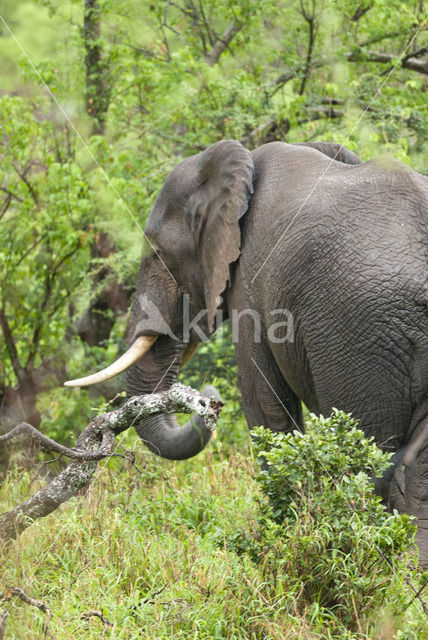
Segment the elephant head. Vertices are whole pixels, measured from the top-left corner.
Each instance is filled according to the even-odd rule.
[[[215,328],[216,311],[230,278],[230,265],[238,259],[240,254],[240,218],[245,214],[253,190],[254,168],[251,153],[238,142],[230,140],[216,143],[203,152],[182,161],[169,174],[150,214],[145,231],[151,250],[142,260],[127,332],[130,348],[117,362],[98,374],[66,383],[70,386],[83,386],[100,382],[127,369],[127,394],[138,395],[167,389],[175,382],[180,365],[194,349],[201,339],[194,329],[185,326],[187,320],[197,318],[199,330],[209,337]],[[211,433],[200,419],[192,419],[180,428],[174,416],[160,415],[149,418],[134,426],[151,450],[160,455],[172,459],[183,459],[197,454],[207,443]]]

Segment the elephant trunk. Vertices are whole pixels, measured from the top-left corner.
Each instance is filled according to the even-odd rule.
[[[206,428],[203,418],[195,414],[183,426],[179,426],[175,417],[170,415],[160,415],[152,416],[135,426],[137,432],[149,449],[162,457],[173,460],[180,460],[189,458],[198,454],[207,444],[211,436],[211,431]]]
[[[212,434],[211,430],[207,428],[201,416],[194,414],[183,426],[179,425],[174,415],[156,415],[145,419],[134,426],[138,434],[151,451],[162,457],[174,460],[186,459],[197,455],[207,444]],[[149,353],[132,367],[127,373],[127,392],[128,396],[145,394],[167,390],[176,380],[181,360],[184,345],[173,341],[165,336],[161,336],[156,342]],[[204,389],[207,395],[218,397],[217,391],[212,387]]]

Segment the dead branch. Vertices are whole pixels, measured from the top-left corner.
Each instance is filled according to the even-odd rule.
[[[39,430],[28,423],[22,422],[5,434],[0,436],[0,443],[10,440],[21,435],[27,435],[33,442],[37,446],[42,449],[52,451],[76,460],[86,461],[93,460],[99,460],[114,454],[109,452],[109,443],[103,441],[99,448],[95,451],[83,451],[70,448],[60,444],[46,436],[42,434]],[[107,442],[108,435],[107,430],[103,435]]]
[[[123,431],[136,422],[155,414],[188,413],[195,412],[203,417],[207,428],[213,431],[222,406],[222,402],[205,398],[189,387],[176,383],[169,390],[149,395],[132,397],[119,409],[95,417],[86,427],[77,439],[75,448],[70,449],[48,438],[26,423],[22,423],[6,434],[0,437],[0,444],[20,434],[27,434],[37,446],[60,453],[74,460],[57,476],[37,493],[21,504],[0,516],[0,539],[6,541],[14,539],[34,521],[51,513],[89,483],[95,471],[98,460],[115,455],[124,455],[115,453],[116,441],[114,432]]]
[[[18,598],[28,605],[33,606],[47,614],[44,632],[45,636],[53,637],[49,630],[49,624],[52,617],[52,612],[50,608],[41,601],[35,599],[28,596],[20,587],[8,587],[0,597],[1,600],[8,602],[14,597]],[[9,612],[5,610],[0,616],[0,640],[4,637],[6,619]]]
[[[109,626],[113,628],[113,623],[110,622],[104,615],[102,611],[96,610],[91,610],[82,614],[81,618],[90,621],[88,620],[92,617],[98,617],[103,624],[103,625],[102,637],[104,637],[107,630]]]

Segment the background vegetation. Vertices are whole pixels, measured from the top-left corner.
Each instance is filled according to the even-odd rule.
[[[364,158],[390,154],[426,174],[428,38],[424,0],[289,0],[282,2],[247,0],[116,0],[2,0],[0,29],[0,431],[24,418],[66,444],[105,400],[110,401],[123,386],[120,380],[90,396],[86,390],[63,391],[62,382],[111,361],[123,348],[123,333],[141,251],[144,223],[166,174],[179,160],[222,138],[238,138],[250,149],[269,141],[328,140],[343,143]],[[197,459],[176,466],[144,455],[142,473],[105,465],[86,499],[32,529],[15,548],[16,581],[45,597],[55,594],[56,613],[64,622],[64,634],[91,637],[76,611],[97,607],[113,601],[133,623],[117,627],[111,637],[137,638],[131,606],[146,598],[139,627],[143,637],[287,637],[325,637],[328,614],[315,608],[287,613],[264,592],[263,574],[247,556],[217,545],[219,538],[226,540],[229,525],[255,521],[257,491],[247,431],[241,414],[233,352],[226,335],[204,346],[183,372],[183,380],[199,388],[205,380],[218,386],[227,403],[219,424],[219,439]],[[0,454],[1,474],[10,468],[1,491],[2,501],[17,501],[28,488],[28,478],[4,450]],[[405,628],[391,619],[385,637],[424,638],[420,621]],[[41,637],[38,615],[31,620],[25,612],[26,637]],[[212,575],[224,585],[213,600],[209,590]],[[143,591],[138,588],[140,571],[147,577]],[[20,638],[20,622],[7,626]],[[373,633],[364,621],[359,637]],[[153,595],[167,584],[172,593]],[[9,566],[4,581],[15,582]],[[356,605],[354,622],[364,614]],[[170,513],[182,514],[170,525]],[[127,592],[125,608],[119,594]],[[50,548],[53,531],[60,532]],[[83,592],[75,586],[84,579]],[[218,606],[227,599],[220,616]]]

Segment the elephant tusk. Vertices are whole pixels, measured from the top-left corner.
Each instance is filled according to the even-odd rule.
[[[126,370],[148,352],[156,340],[158,336],[139,336],[127,351],[113,363],[106,368],[94,374],[82,378],[66,381],[63,386],[72,387],[76,387],[93,385],[115,377]]]
[[[180,368],[184,367],[184,366],[193,356],[201,344],[198,342],[199,343],[188,344],[183,353]]]

